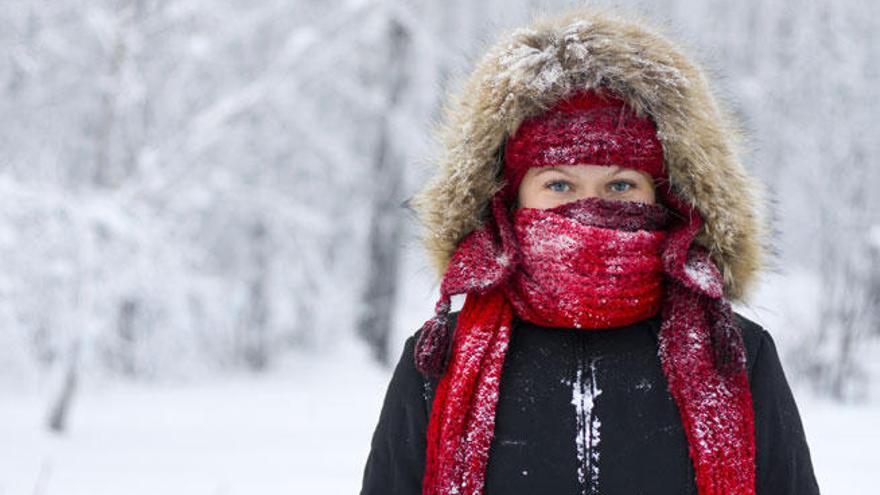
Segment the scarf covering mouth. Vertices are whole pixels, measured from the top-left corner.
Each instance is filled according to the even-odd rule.
[[[619,328],[661,313],[658,353],[670,392],[679,409],[693,463],[699,495],[754,494],[755,458],[753,406],[745,368],[745,348],[728,302],[723,297],[721,275],[704,248],[691,242],[701,222],[673,223],[673,212],[663,205],[586,198],[548,209],[519,208],[510,214],[501,191],[492,200],[490,219],[461,240],[444,277],[435,316],[424,324],[414,350],[415,365],[425,375],[440,377],[429,417],[423,495],[482,494],[504,361],[514,316],[541,326],[587,331],[597,328]],[[451,295],[467,294],[454,331],[447,325]]]
[[[655,315],[660,309],[662,290],[662,263],[660,257],[661,244],[666,236],[667,209],[659,204],[607,201],[590,199],[567,203],[552,209],[518,208],[514,213],[514,229],[521,254],[519,267],[504,286],[505,293],[517,315],[528,321],[549,327],[608,328],[629,324]]]

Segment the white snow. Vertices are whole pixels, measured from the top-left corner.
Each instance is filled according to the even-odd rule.
[[[583,376],[583,369],[579,367],[576,371],[575,380],[571,383],[565,382],[572,386],[572,396],[571,403],[574,407],[576,422],[575,444],[578,462],[577,472],[580,490],[582,494],[593,493],[592,487],[598,486],[599,476],[598,462],[599,458],[598,446],[600,441],[600,431],[601,421],[592,412],[595,400],[602,392],[595,382],[595,361],[590,363],[590,373],[588,377]]]
[[[880,457],[875,450],[880,440],[880,431],[877,427],[877,421],[880,416],[880,404],[851,405],[847,406],[813,398],[805,391],[795,391],[810,449],[813,464],[821,492],[828,495],[843,494],[866,494],[876,493],[875,474]]]
[[[876,249],[880,249],[880,224],[874,225],[869,228],[868,233],[868,243]]]
[[[358,493],[370,440],[390,374],[370,363],[362,352],[351,349],[323,359],[303,356],[266,376],[235,376],[200,385],[129,385],[87,390],[74,402],[69,434],[58,437],[43,429],[46,399],[39,393],[0,394],[0,494],[87,495],[185,494],[189,495],[318,494]]]
[[[684,271],[687,277],[698,287],[704,291],[712,293],[720,292],[721,288],[720,281],[720,275],[714,267],[700,260],[689,259],[684,266]]]

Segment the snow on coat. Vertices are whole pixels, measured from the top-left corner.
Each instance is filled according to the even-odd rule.
[[[686,437],[676,406],[666,386],[657,352],[660,318],[656,316],[622,328],[585,331],[540,327],[516,318],[504,370],[486,476],[485,495],[505,495],[550,493],[558,495],[611,494],[685,495],[697,493]],[[815,495],[819,493],[802,422],[771,334],[754,322],[736,313],[746,346],[748,375],[755,411],[756,460],[756,494],[761,495]],[[361,495],[420,495],[425,461],[426,431],[436,379],[427,379],[416,370],[411,355],[418,332],[407,339],[386,395],[364,471]],[[450,314],[454,326],[457,312]]]

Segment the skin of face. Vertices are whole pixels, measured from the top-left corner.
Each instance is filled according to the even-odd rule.
[[[520,183],[516,207],[548,209],[566,203],[588,197],[599,197],[610,200],[637,201],[645,203],[654,203],[656,199],[654,183],[651,176],[643,171],[612,165],[577,164],[556,166],[533,167],[528,170]]]

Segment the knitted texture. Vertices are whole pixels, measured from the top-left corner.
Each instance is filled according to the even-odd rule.
[[[539,115],[525,120],[507,140],[504,153],[506,183],[504,188],[507,201],[512,201],[527,170],[532,167],[585,164],[604,165],[613,165],[645,171],[655,178],[663,175],[663,147],[657,136],[655,124],[646,116],[638,116],[625,105],[624,101],[612,93],[593,90],[573,92]]]
[[[619,203],[589,198],[585,201],[569,202],[551,209],[519,208],[514,212],[514,227],[523,262],[504,287],[508,298],[518,315],[523,319],[551,327],[608,328],[645,319],[657,313],[660,309],[662,290],[661,244],[667,233],[659,229],[666,224],[667,210],[662,205],[628,202],[612,206],[620,213],[608,217],[609,204]]]
[[[482,494],[504,361],[514,315],[542,326],[588,329],[622,327],[663,311],[658,354],[672,395],[679,409],[693,460],[700,495],[754,494],[754,426],[750,391],[745,372],[745,349],[733,323],[729,306],[720,296],[720,275],[702,247],[670,237],[669,218],[669,211],[662,205],[587,198],[544,210],[527,208],[517,209],[511,217],[499,193],[493,200],[493,219],[466,237],[454,256],[442,286],[450,294],[467,293],[452,339],[448,370],[433,370],[440,375],[429,420],[423,494]],[[730,339],[720,346],[734,354],[726,364],[721,362],[713,340],[722,337]],[[416,345],[416,360],[429,354],[430,341],[423,333]],[[668,248],[691,246],[684,256],[667,254]],[[683,260],[683,266],[671,266],[674,260]],[[670,276],[670,268],[682,278]]]
[[[659,345],[659,354],[669,389],[678,407],[688,442],[690,456],[694,465],[698,495],[755,494],[755,447],[754,412],[751,393],[745,370],[745,352],[740,341],[739,353],[727,373],[713,366],[712,323],[709,318],[711,302],[704,296],[693,292],[680,283],[672,283],[668,288],[663,308]]]

